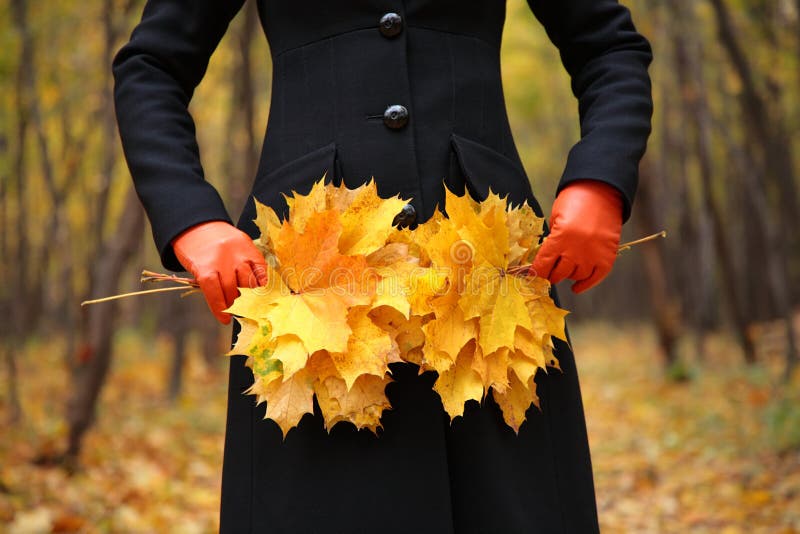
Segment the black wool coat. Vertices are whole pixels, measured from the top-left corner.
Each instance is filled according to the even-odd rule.
[[[252,194],[285,216],[287,207],[280,193],[292,190],[305,194],[322,173],[353,188],[374,175],[379,193],[412,199],[397,223],[413,226],[428,219],[444,199],[443,181],[482,200],[490,187],[516,204],[526,200],[542,215],[516,150],[507,118],[500,75],[500,45],[505,16],[505,0],[255,0],[270,47],[273,71],[270,114]],[[342,423],[326,433],[318,407],[282,440],[280,430],[245,391],[254,380],[243,355],[231,357],[221,500],[221,531],[228,533],[507,533],[596,532],[598,527],[592,471],[579,384],[572,352],[564,342],[555,343],[563,372],[537,375],[541,411],[532,406],[518,435],[505,425],[491,396],[480,406],[469,402],[464,416],[450,424],[432,387],[433,372],[418,376],[413,365],[392,364],[395,382],[386,387],[393,409],[384,413],[381,437]],[[130,39],[113,57],[114,92],[120,136],[135,187],[151,222],[154,240],[165,268],[182,271],[169,242],[184,229],[207,220],[231,220],[216,190],[205,181],[188,104],[215,48],[245,0],[148,0]],[[624,197],[624,220],[628,219],[637,184],[637,168],[649,135],[652,104],[648,67],[652,57],[649,42],[634,28],[629,11],[615,0],[527,0],[530,7],[559,51],[579,104],[582,136],[570,152],[558,189],[577,179],[599,179],[619,189]],[[237,226],[255,238],[253,198],[238,218]]]

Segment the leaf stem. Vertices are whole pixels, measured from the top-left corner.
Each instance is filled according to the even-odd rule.
[[[188,294],[197,291],[199,284],[195,279],[180,277],[165,274],[147,270],[143,270],[140,282],[174,282],[182,285],[172,287],[162,288],[132,292],[91,300],[81,302],[81,306],[141,295],[180,290],[186,290]],[[618,253],[629,249],[633,246],[660,238],[666,237],[666,230],[639,239],[621,244],[618,248]],[[523,265],[518,265],[508,268],[505,272],[509,274],[526,276],[532,264],[525,264]],[[187,286],[194,289],[187,290]]]
[[[666,229],[659,232],[636,240],[635,240],[621,244],[618,248],[618,253],[631,248],[632,246],[660,238],[665,238],[667,235]]]
[[[187,291],[186,286],[176,286],[172,287],[154,289],[132,292],[91,300],[81,302],[81,306],[125,298],[140,295],[164,292],[175,291],[179,290],[183,291]],[[193,292],[193,290],[189,288],[188,292]]]
[[[629,250],[632,246],[651,241],[661,238],[665,238],[668,233],[664,230],[660,231],[660,232],[646,236],[642,238],[627,242],[619,245],[617,252],[618,254],[626,250]],[[511,267],[506,270],[507,274],[517,275],[521,274],[525,277],[532,266],[532,264],[526,264],[522,265],[518,265]]]
[[[199,287],[198,282],[194,279],[174,276],[174,274],[168,275],[143,269],[140,281],[143,282],[166,282],[164,281],[174,282],[194,287]]]

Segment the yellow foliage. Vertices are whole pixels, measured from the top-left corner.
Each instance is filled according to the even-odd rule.
[[[473,341],[464,346],[457,356],[452,366],[447,370],[440,373],[433,387],[436,392],[440,395],[446,412],[452,417],[463,415],[464,404],[469,400],[482,401],[484,389],[480,375],[473,369],[473,360],[477,346]]]
[[[313,413],[313,396],[317,398],[328,431],[342,420],[377,433],[383,411],[391,408],[384,389],[392,381],[390,364],[416,364],[420,373],[431,371],[439,374],[433,386],[450,418],[463,415],[466,401],[482,401],[491,389],[507,423],[517,432],[531,403],[538,404],[533,378],[538,370],[559,366],[552,352],[552,336],[565,339],[564,318],[567,312],[556,307],[549,295],[548,281],[519,275],[508,269],[531,262],[539,246],[543,222],[526,203],[514,208],[492,190],[480,204],[468,195],[458,196],[445,187],[447,216],[440,211],[412,230],[392,226],[393,217],[407,201],[398,197],[380,198],[373,180],[354,189],[324,182],[324,175],[306,195],[285,195],[290,215],[281,222],[272,209],[256,201],[259,238],[255,241],[267,259],[268,285],[244,289],[228,311],[238,319],[242,329],[230,354],[246,354],[255,379],[248,392],[267,404],[266,417],[274,420],[285,435],[307,413]]]
[[[538,250],[544,220],[536,216],[529,204],[513,207],[490,189],[487,198],[479,203],[467,194],[458,197],[445,187],[447,217],[434,217],[417,228],[421,263],[446,273],[450,282],[448,288],[431,299],[431,318],[422,327],[425,337],[421,370],[434,370],[440,374],[433,388],[439,393],[446,411],[452,418],[462,414],[464,401],[477,397],[474,381],[478,380],[482,394],[493,390],[508,424],[517,432],[526,411],[519,406],[527,399],[526,409],[536,398],[532,378],[538,369],[546,370],[546,366],[559,367],[552,351],[551,335],[565,340],[564,318],[567,312],[558,308],[549,295],[550,283],[544,279],[511,274],[508,269],[532,260]],[[469,374],[459,364],[467,359],[471,362]]]
[[[257,402],[267,401],[267,416],[280,426],[284,434],[298,424],[304,413],[313,413],[313,394],[321,404],[328,429],[339,421],[349,421],[359,427],[378,429],[380,415],[389,402],[374,392],[389,383],[388,363],[401,361],[399,346],[391,334],[374,323],[369,313],[375,307],[393,306],[406,316],[411,312],[406,296],[411,288],[395,292],[388,282],[394,269],[400,271],[406,262],[415,263],[408,253],[408,244],[401,241],[388,242],[390,235],[398,239],[397,229],[390,222],[406,202],[398,197],[380,199],[374,181],[353,189],[324,183],[324,175],[306,195],[286,196],[289,212],[288,220],[280,221],[273,209],[256,200],[257,216],[255,221],[261,233],[256,242],[268,258],[266,287],[240,288],[241,294],[228,310],[243,327],[231,354],[248,354],[248,364],[254,371],[255,382],[248,392],[257,395]],[[262,368],[267,370],[263,376],[255,371]]]

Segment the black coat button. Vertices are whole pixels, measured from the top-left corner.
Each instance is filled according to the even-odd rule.
[[[411,225],[416,219],[416,211],[414,207],[411,203],[407,203],[401,210],[393,219],[392,224],[397,226],[401,228]]]
[[[382,16],[379,23],[379,30],[384,37],[391,38],[400,34],[402,30],[402,17],[396,13],[391,12]]]
[[[407,108],[401,105],[392,105],[387,107],[383,116],[383,121],[386,126],[393,129],[399,129],[405,126],[408,121],[409,114]]]

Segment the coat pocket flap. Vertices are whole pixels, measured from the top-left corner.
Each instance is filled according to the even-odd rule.
[[[326,183],[331,182],[335,183],[338,178],[336,155],[336,144],[332,142],[285,163],[273,169],[265,170],[262,165],[257,174],[254,184],[242,214],[239,220],[239,228],[252,236],[257,235],[258,230],[252,220],[255,216],[255,207],[254,198],[273,209],[282,220],[288,217],[288,207],[284,195],[290,198],[293,194],[308,195],[314,183],[324,177]]]
[[[503,197],[507,196],[507,200],[510,205],[518,206],[527,201],[537,214],[541,214],[541,210],[534,196],[528,179],[523,169],[511,159],[497,151],[485,145],[452,133],[451,138],[451,144],[459,169],[462,173],[464,182],[472,197],[479,201],[486,200],[491,186],[491,191]]]
[[[305,195],[309,193],[313,184],[325,175],[327,183],[332,180],[335,169],[336,147],[335,143],[331,143],[305,154],[261,175],[257,176],[253,189],[253,195],[262,203],[269,205],[275,209],[286,207],[285,200],[281,193],[291,197],[293,191],[301,195]]]

